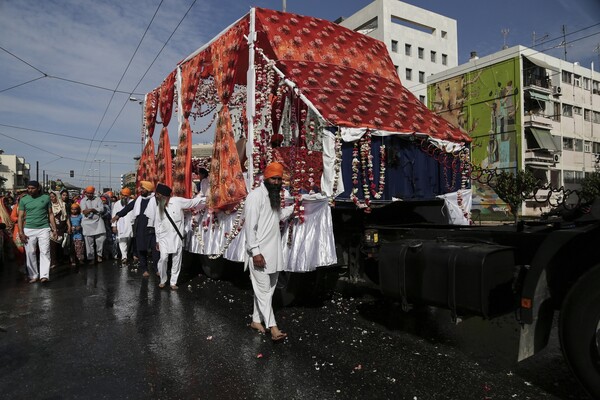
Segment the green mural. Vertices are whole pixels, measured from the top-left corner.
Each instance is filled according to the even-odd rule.
[[[450,122],[467,132],[473,140],[471,147],[471,159],[474,164],[484,168],[514,171],[518,170],[521,147],[521,125],[519,109],[520,89],[520,61],[517,57],[433,84],[428,86],[428,97],[430,101],[430,108]],[[473,207],[496,211],[505,205],[488,186],[473,182]]]

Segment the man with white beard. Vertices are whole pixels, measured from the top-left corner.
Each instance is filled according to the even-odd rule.
[[[132,214],[128,213],[124,218],[120,219],[116,222],[112,222],[112,230],[118,243],[119,249],[121,253],[121,257],[122,265],[127,265],[128,261],[128,249],[133,235],[132,224]],[[131,192],[129,188],[123,188],[120,193],[120,199],[113,204],[112,213],[112,217],[114,218],[118,212],[119,212],[132,201],[130,197],[131,196]]]
[[[246,267],[250,269],[250,275],[254,293],[254,309],[250,327],[262,333],[266,331],[265,327],[270,329],[271,337],[273,341],[283,340],[288,335],[278,329],[272,307],[272,299],[277,283],[279,273],[284,268],[283,249],[280,230],[280,221],[287,219],[293,212],[293,205],[281,209],[281,193],[283,173],[283,165],[277,162],[272,162],[264,170],[264,181],[247,196],[245,206],[245,221],[244,228],[246,239],[246,250],[248,255],[246,263]]]
[[[157,246],[160,253],[160,259],[158,263],[158,269],[160,276],[160,282],[159,287],[164,288],[168,279],[167,268],[168,260],[170,254],[172,257],[172,264],[171,271],[170,288],[174,290],[178,289],[177,282],[181,267],[181,259],[183,246],[184,232],[184,210],[196,207],[200,204],[203,199],[200,195],[192,199],[187,199],[180,197],[171,197],[172,189],[166,185],[159,183],[156,187],[155,192],[157,203],[157,216],[155,225],[156,231]]]

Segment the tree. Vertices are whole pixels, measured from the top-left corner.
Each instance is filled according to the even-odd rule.
[[[534,191],[539,184],[538,180],[534,177],[532,172],[528,170],[520,170],[515,174],[511,172],[501,171],[493,180],[492,185],[494,190],[503,201],[509,205],[511,214],[513,214],[516,224],[518,217],[519,211],[524,200],[532,197]]]

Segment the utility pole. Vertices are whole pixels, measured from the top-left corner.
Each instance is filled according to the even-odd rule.
[[[564,52],[564,60],[567,61],[567,50],[566,33],[566,25],[562,25],[563,38]]]

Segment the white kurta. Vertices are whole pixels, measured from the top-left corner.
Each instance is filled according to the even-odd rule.
[[[187,199],[179,197],[171,197],[165,209],[165,214],[161,215],[157,210],[156,215],[155,226],[156,238],[161,253],[176,253],[182,249],[182,241],[166,215],[168,213],[182,235],[185,237],[184,226],[184,210],[198,206],[203,199],[199,196],[192,199]]]
[[[279,211],[273,210],[270,204],[267,189],[262,182],[261,185],[253,190],[246,198],[245,209],[245,220],[244,227],[246,239],[246,250],[249,256],[246,265],[248,267],[253,268],[252,257],[259,254],[263,255],[266,265],[261,271],[268,274],[283,270],[284,266],[283,250],[279,225],[280,220],[285,220],[293,213],[293,205],[283,208]]]
[[[104,234],[106,233],[106,227],[104,221],[101,216],[104,211],[104,205],[99,197],[95,197],[91,200],[87,198],[82,199],[80,204],[82,212],[87,209],[95,209],[97,212],[89,213],[86,217],[84,214],[82,221],[83,236],[90,236]]]
[[[112,226],[117,228],[117,239],[124,239],[131,238],[133,235],[132,225],[133,213],[128,213],[127,215],[121,218],[116,222],[112,222]],[[112,217],[114,218],[117,212],[121,211],[125,207],[120,200],[113,204],[112,213]],[[132,200],[127,198],[127,204]]]

